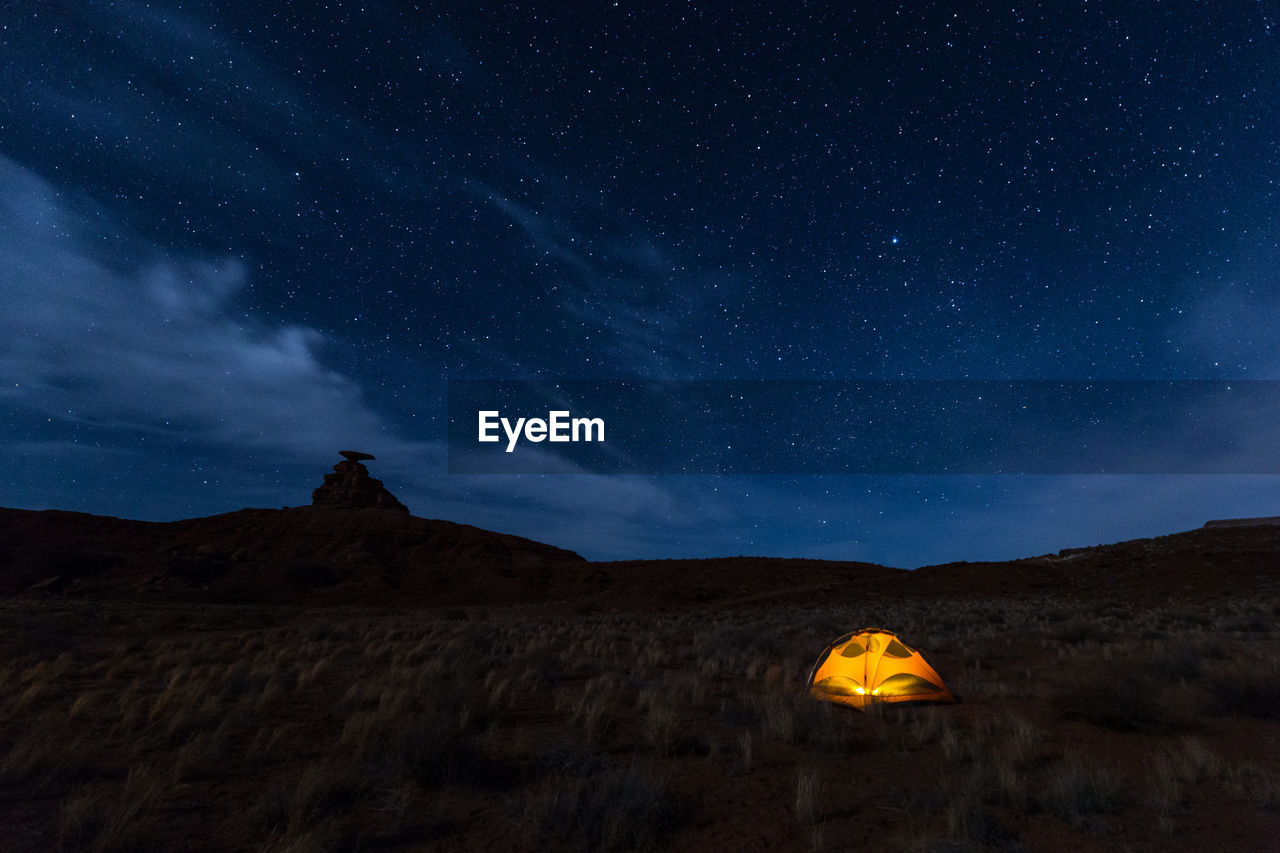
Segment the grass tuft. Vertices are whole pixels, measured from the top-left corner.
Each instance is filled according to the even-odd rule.
[[[1074,827],[1091,835],[1103,835],[1107,830],[1106,816],[1121,813],[1125,804],[1123,793],[1115,777],[1104,769],[1088,767],[1076,757],[1071,757],[1056,767],[1049,776],[1040,802],[1045,811],[1069,823]]]
[[[658,847],[682,822],[684,813],[674,795],[664,783],[630,767],[606,767],[588,775],[569,779],[558,779],[527,796],[524,802],[523,817],[541,841],[574,850],[626,850]]]

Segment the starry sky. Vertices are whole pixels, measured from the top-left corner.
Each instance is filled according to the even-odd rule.
[[[1280,514],[1280,479],[1266,475],[460,475],[446,473],[446,390],[449,379],[1280,379],[1280,8],[1274,2],[816,3],[59,3],[18,1],[0,19],[0,504],[166,520],[256,506],[304,505],[342,447],[376,453],[371,470],[416,513],[533,537],[600,559],[750,554],[866,559],[904,567],[956,559],[1006,558],[1184,529],[1218,516]]]

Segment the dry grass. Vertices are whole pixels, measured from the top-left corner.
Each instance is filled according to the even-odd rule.
[[[1114,775],[1105,769],[1090,766],[1077,756],[1072,755],[1057,766],[1048,778],[1046,788],[1038,800],[1045,811],[1092,835],[1103,835],[1108,829],[1106,817],[1120,813],[1125,807],[1124,794]]]
[[[857,730],[850,723],[850,719],[857,711],[830,703],[813,701],[805,692],[794,690],[790,692],[768,692],[758,699],[757,705],[764,735],[787,744],[806,747],[819,752],[846,753],[855,751],[858,745]]]
[[[1280,665],[1277,658],[1255,659],[1238,657],[1212,666],[1206,674],[1207,685],[1212,698],[1212,710],[1221,713],[1268,719],[1280,719]]]
[[[1164,729],[1176,724],[1167,704],[1162,700],[1157,682],[1145,672],[1140,662],[1133,659],[1109,661],[1101,665],[1083,670],[1058,697],[1058,704],[1065,718],[1082,720],[1116,731],[1150,731]]]
[[[208,831],[226,848],[272,850],[473,846],[622,849],[662,846],[688,832],[717,832],[745,819],[775,845],[828,846],[851,839],[922,849],[1035,849],[1047,837],[1069,846],[1113,831],[1123,817],[1155,825],[1164,844],[1187,830],[1197,807],[1226,800],[1263,815],[1280,808],[1280,777],[1264,760],[1227,762],[1223,721],[1274,726],[1280,655],[1268,605],[1225,601],[1200,608],[1128,608],[1121,602],[899,602],[688,613],[591,613],[563,616],[404,613],[333,616],[231,608],[181,612],[170,607],[39,605],[24,613],[0,601],[0,615],[17,626],[0,651],[0,803],[42,803],[28,823],[36,849],[124,849],[182,844],[173,827],[207,814],[209,798],[238,797]],[[815,654],[834,637],[862,624],[887,624],[926,649],[965,705],[856,710],[808,699],[802,683]],[[1080,743],[1081,730],[1132,751],[1129,764]],[[859,835],[871,814],[888,827],[877,839]],[[835,782],[851,776],[879,781],[864,788]]]
[[[1225,776],[1230,789],[1244,796],[1248,802],[1264,810],[1273,812],[1280,811],[1280,774],[1273,768],[1260,766],[1251,762],[1245,762],[1229,770]]]
[[[58,814],[58,842],[66,849],[94,851],[119,851],[147,849],[157,846],[154,828],[156,805],[160,797],[161,784],[146,768],[131,768],[122,787],[115,791],[74,791],[63,803]]]
[[[802,827],[810,831],[817,827],[819,820],[819,805],[821,794],[822,782],[820,773],[812,768],[801,768],[797,774],[795,790],[795,811],[796,817]]]
[[[626,850],[658,846],[683,821],[683,812],[676,798],[663,782],[635,768],[601,765],[586,774],[569,778],[557,778],[525,795],[521,819],[530,829],[536,846],[552,845],[566,849],[587,850]]]

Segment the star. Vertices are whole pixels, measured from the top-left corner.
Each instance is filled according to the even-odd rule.
[[[438,437],[453,379],[780,379],[1015,377],[1027,379],[1280,377],[1274,230],[1280,160],[1268,88],[1280,75],[1273,11],[1259,3],[1170,9],[1154,27],[1132,8],[1110,10],[1106,26],[1081,26],[1070,4],[1032,4],[1012,15],[942,13],[926,4],[861,4],[779,17],[744,7],[733,21],[654,3],[581,22],[572,4],[425,4],[413,13],[370,3],[358,17],[334,3],[222,12],[228,4],[151,0],[148,15],[70,3],[56,15],[7,16],[0,121],[0,298],[0,451],[4,504],[101,512],[158,520],[306,500],[315,467],[353,440],[413,471],[397,489],[417,509],[549,541],[592,557],[718,556],[749,540],[777,554],[853,552],[896,565],[1031,553],[1159,530],[1155,515],[1203,520],[1226,513],[1217,484],[1171,486],[1156,505],[1138,482],[1081,502],[1076,484],[1013,480],[979,492],[962,479],[866,479],[601,478],[587,487],[515,477],[478,483],[445,474]],[[1254,482],[1229,511],[1265,517],[1280,504],[1280,477]],[[858,433],[834,417],[784,454],[846,446]],[[674,422],[664,428],[694,452],[722,452],[725,436],[684,436]],[[1078,510],[1070,532],[1049,515],[1055,493]],[[271,471],[247,462],[246,447],[270,455]],[[136,488],[120,489],[123,470],[138,471]],[[934,508],[946,491],[949,533]]]

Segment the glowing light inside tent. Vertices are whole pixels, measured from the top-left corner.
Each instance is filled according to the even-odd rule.
[[[815,664],[808,680],[810,693],[814,698],[847,705],[864,711],[869,704],[904,702],[956,702],[955,698],[945,686],[941,678],[919,651],[905,644],[893,632],[871,628],[848,634],[828,646]]]

